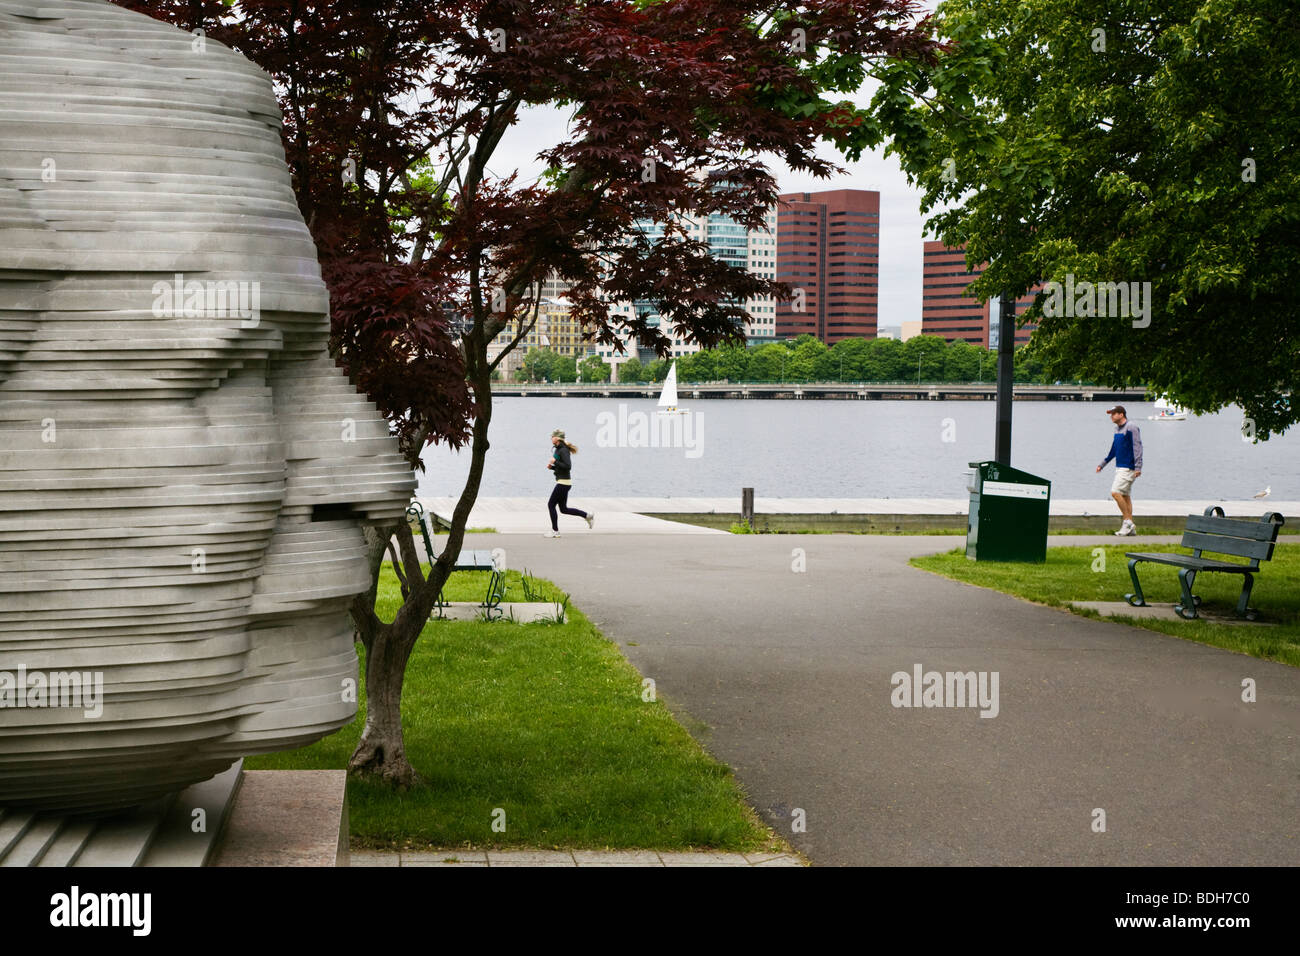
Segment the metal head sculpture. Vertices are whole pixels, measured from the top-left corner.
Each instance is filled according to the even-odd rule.
[[[355,716],[356,657],[346,605],[369,585],[361,522],[402,516],[415,482],[380,416],[327,357],[328,301],[311,237],[297,209],[279,137],[280,114],[269,76],[226,47],[99,0],[6,0],[0,14],[0,805],[88,813],[135,805],[219,773],[240,756],[300,746],[332,732]]]

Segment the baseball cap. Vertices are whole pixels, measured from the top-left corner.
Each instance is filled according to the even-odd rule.
[[[1123,414],[1127,417],[1125,407],[1121,405],[1117,405],[1105,411],[1108,415],[1116,412]]]
[[[552,437],[558,437],[563,440],[565,438],[565,434],[563,430],[557,429],[552,432]]]

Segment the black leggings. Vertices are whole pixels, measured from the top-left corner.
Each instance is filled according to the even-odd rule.
[[[585,511],[568,508],[567,501],[571,485],[557,483],[548,502],[548,509],[553,530],[558,532],[558,524],[557,507],[565,514],[577,516],[585,519],[588,515]]]

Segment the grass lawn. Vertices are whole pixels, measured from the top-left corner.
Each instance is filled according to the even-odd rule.
[[[565,624],[429,621],[408,664],[403,700],[405,742],[410,761],[425,782],[406,792],[354,779],[347,784],[353,844],[359,846],[488,846],[759,850],[775,841],[745,801],[730,771],[704,752],[660,701],[643,702],[642,678],[616,647],[570,604]],[[338,733],[305,749],[248,759],[247,769],[344,769],[363,727],[364,692],[356,721]],[[488,572],[456,572],[445,589],[448,600],[482,600]],[[390,565],[381,574],[379,614],[390,621],[400,605],[400,593]],[[524,600],[519,571],[508,572],[507,600]],[[550,582],[537,580],[547,600],[564,597]],[[496,810],[504,810],[505,832],[492,830]]]
[[[1105,558],[1104,571],[1093,571],[1098,558],[1093,547],[1048,547],[1046,564],[979,562],[966,559],[964,549],[911,559],[914,566],[964,582],[998,590],[1048,606],[1067,607],[1073,601],[1124,601],[1123,595],[1132,591],[1125,552],[1130,550],[1191,553],[1175,545],[1127,544],[1102,547]],[[1260,621],[1278,625],[1273,627],[1180,620],[1170,610],[1168,619],[1123,618],[1127,623],[1203,643],[1300,667],[1300,544],[1280,543],[1257,575],[1250,604],[1260,610]],[[1193,591],[1203,598],[1202,608],[1233,614],[1242,583],[1239,575],[1203,573],[1197,577]],[[1137,566],[1148,603],[1175,603],[1180,596],[1176,567],[1147,563]],[[1089,608],[1075,612],[1096,616]]]

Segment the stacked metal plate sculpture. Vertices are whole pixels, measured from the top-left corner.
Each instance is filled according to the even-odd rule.
[[[296,206],[279,134],[280,114],[269,76],[226,47],[99,0],[0,0],[0,807],[88,814],[134,806],[220,773],[240,756],[300,746],[335,731],[355,715],[357,664],[346,605],[369,584],[361,522],[401,517],[415,485],[382,417],[327,357],[328,300],[309,233]]]

